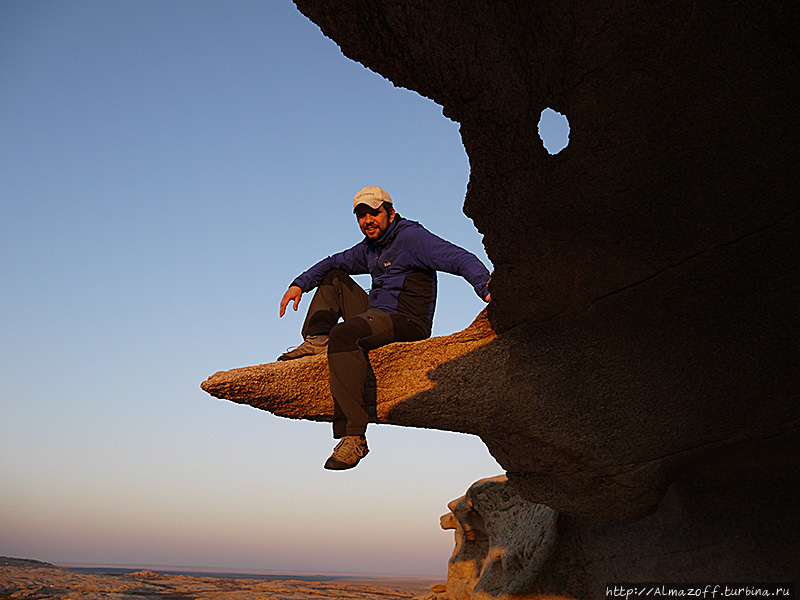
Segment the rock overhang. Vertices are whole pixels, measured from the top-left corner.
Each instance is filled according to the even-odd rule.
[[[405,425],[463,431],[480,435],[524,497],[576,515],[630,519],[651,511],[673,479],[729,446],[745,444],[761,461],[760,471],[783,477],[772,465],[770,440],[798,435],[798,262],[799,205],[795,182],[797,113],[790,98],[798,21],[783,2],[767,2],[758,6],[690,6],[680,1],[656,5],[457,1],[297,0],[295,4],[349,55],[392,81],[441,103],[445,115],[458,121],[472,169],[464,209],[479,229],[495,269],[491,293],[498,303],[485,316],[475,346],[445,338],[371,352],[373,366],[404,360],[405,385],[375,370],[375,420]],[[252,367],[224,393],[253,394],[254,405],[271,410],[267,399],[277,377],[303,378],[305,391],[284,397],[275,413],[326,421],[330,412],[324,356],[302,365]],[[549,157],[536,136],[536,120],[548,105],[568,115],[572,130],[568,149]],[[437,355],[450,344],[458,353]]]

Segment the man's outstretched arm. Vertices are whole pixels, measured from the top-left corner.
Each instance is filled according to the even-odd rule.
[[[487,303],[491,302],[488,287],[491,276],[485,265],[472,253],[420,227],[415,233],[416,246],[414,252],[417,259],[424,267],[461,276],[471,284],[477,295]]]

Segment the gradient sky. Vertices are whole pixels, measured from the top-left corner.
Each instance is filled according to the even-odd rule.
[[[299,311],[278,319],[279,300],[293,278],[322,257],[355,244],[361,237],[351,211],[353,193],[366,184],[388,189],[399,213],[477,254],[491,268],[473,224],[461,211],[470,169],[457,128],[433,102],[392,83],[348,58],[287,0],[247,1],[1,2],[0,7],[0,378],[0,554],[67,564],[199,566],[241,570],[383,573],[445,576],[454,533],[439,529],[438,516],[477,479],[503,472],[477,437],[372,424],[368,432],[371,454],[354,470],[335,474],[321,468],[333,445],[329,425],[281,419],[263,411],[213,399],[198,384],[215,371],[273,361],[287,346],[297,345],[307,294]],[[484,306],[466,281],[442,274],[434,335],[445,335],[466,327]]]

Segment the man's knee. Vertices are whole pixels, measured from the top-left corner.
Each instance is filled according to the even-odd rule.
[[[362,317],[355,317],[333,327],[330,332],[328,346],[328,353],[346,352],[361,349],[359,345],[360,340],[371,335],[371,329],[368,323]]]
[[[335,279],[342,279],[350,276],[342,270],[338,269],[334,269],[328,272],[327,272],[323,279],[322,283],[331,283]]]
[[[320,285],[334,285],[338,282],[339,285],[343,285],[351,290],[358,285],[348,273],[340,269],[333,269],[325,275]]]

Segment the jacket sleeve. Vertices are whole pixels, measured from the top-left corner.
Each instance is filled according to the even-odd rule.
[[[368,273],[365,244],[361,242],[354,247],[327,257],[314,265],[293,280],[290,286],[299,286],[304,293],[316,288],[328,272],[335,269],[339,269],[351,275]]]
[[[424,267],[460,276],[467,280],[473,287],[477,295],[485,301],[489,293],[488,286],[490,275],[488,270],[478,257],[466,250],[433,234],[422,227],[415,232],[414,248],[413,252],[417,261]]]

